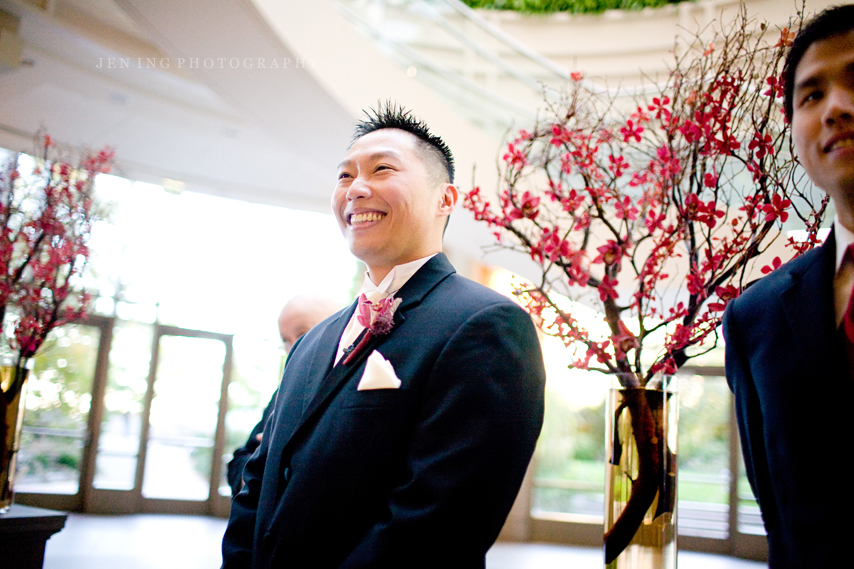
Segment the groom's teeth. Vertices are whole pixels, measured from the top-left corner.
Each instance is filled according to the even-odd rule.
[[[854,138],[845,138],[834,143],[831,149],[844,148],[854,146]]]
[[[355,224],[373,221],[377,221],[382,218],[385,214],[377,212],[371,212],[367,213],[353,214],[350,219],[350,224]]]

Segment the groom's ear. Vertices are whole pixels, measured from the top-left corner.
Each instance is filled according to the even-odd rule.
[[[458,200],[458,189],[452,184],[446,183],[442,185],[439,197],[439,207],[438,211],[440,216],[449,216],[455,207]]]
[[[439,196],[439,201],[437,215],[444,218],[444,223],[442,233],[443,238],[450,219],[450,215],[453,210],[454,209],[458,199],[458,190],[454,185],[447,183],[441,185],[442,187]]]

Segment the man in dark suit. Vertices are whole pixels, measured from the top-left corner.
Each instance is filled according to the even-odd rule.
[[[289,357],[274,410],[259,449],[246,465],[243,490],[233,499],[231,517],[223,541],[224,568],[484,567],[486,552],[497,537],[521,483],[542,424],[544,371],[537,335],[529,316],[510,300],[457,275],[441,250],[444,226],[458,198],[448,146],[408,113],[387,104],[357,127],[356,138],[340,167],[332,207],[352,253],[366,264],[368,270],[359,301],[315,327],[298,341]]]
[[[826,242],[755,283],[727,307],[723,324],[726,343],[726,374],[735,398],[747,474],[763,516],[768,537],[770,569],[850,566],[850,521],[854,508],[854,494],[847,490],[845,456],[849,449],[854,381],[848,354],[854,338],[845,335],[846,319],[854,324],[854,306],[850,305],[854,276],[854,259],[846,252],[854,240],[854,4],[826,10],[800,32],[789,51],[784,72],[786,109],[799,159],[814,183],[832,198],[836,213],[833,230]]]

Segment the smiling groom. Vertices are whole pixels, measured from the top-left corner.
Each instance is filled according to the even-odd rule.
[[[453,184],[453,159],[448,146],[408,112],[386,103],[356,127],[355,139],[340,167],[331,205],[352,253],[367,265],[367,274],[357,302],[312,329],[292,348],[273,412],[260,447],[246,465],[244,489],[234,499],[223,543],[223,568],[414,568],[425,567],[484,568],[486,552],[498,535],[521,484],[542,425],[544,372],[539,342],[530,317],[512,301],[457,274],[442,252],[442,234],[459,195]]]

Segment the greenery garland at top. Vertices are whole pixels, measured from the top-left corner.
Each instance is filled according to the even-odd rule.
[[[669,4],[679,3],[685,0],[463,0],[464,3],[473,8],[504,10],[510,10],[532,14],[546,14],[558,12],[579,13],[599,13],[610,9],[631,10],[638,10],[648,7],[659,7]]]

